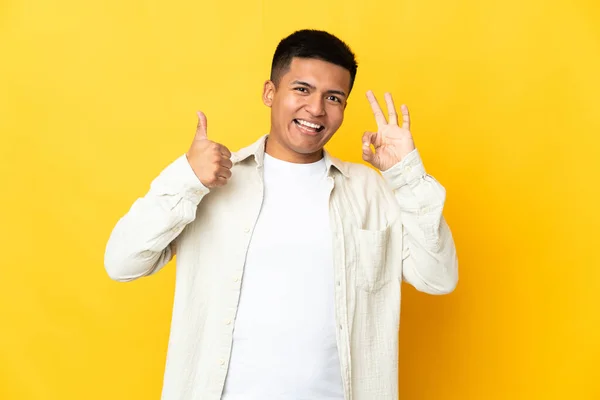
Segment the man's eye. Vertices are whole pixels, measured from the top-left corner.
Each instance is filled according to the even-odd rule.
[[[306,88],[302,87],[299,87],[295,88],[295,90],[303,92],[306,92],[307,90]]]
[[[333,96],[329,96],[328,99],[336,102],[341,103],[341,99],[337,98],[339,97]]]

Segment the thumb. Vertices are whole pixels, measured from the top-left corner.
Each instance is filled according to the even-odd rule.
[[[197,111],[198,121],[198,123],[196,132],[195,136],[195,140],[200,140],[207,139],[207,119],[205,115],[205,114],[200,111]]]

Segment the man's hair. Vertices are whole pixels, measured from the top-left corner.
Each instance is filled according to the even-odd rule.
[[[357,71],[357,63],[354,54],[348,45],[335,36],[327,32],[318,30],[307,29],[297,31],[280,41],[275,51],[272,62],[270,79],[277,87],[282,76],[289,70],[293,57],[302,58],[317,59],[337,65],[347,69],[350,73],[350,90],[352,89]]]

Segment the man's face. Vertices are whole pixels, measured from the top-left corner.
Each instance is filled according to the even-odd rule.
[[[267,106],[271,107],[271,130],[267,144],[267,152],[275,157],[291,162],[314,162],[321,158],[321,150],[342,124],[348,95],[350,88],[350,72],[344,68],[331,63],[315,59],[293,58],[289,69],[281,78],[277,88],[271,80],[265,83],[263,100]]]

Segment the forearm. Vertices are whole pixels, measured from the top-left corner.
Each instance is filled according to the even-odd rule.
[[[403,255],[402,278],[420,291],[431,294],[447,294],[454,290],[458,281],[458,263],[455,245],[449,227],[442,217],[436,233],[437,238],[434,246],[427,244],[422,240],[417,240],[415,234],[405,229],[403,236]]]
[[[384,178],[393,191],[400,212],[399,225],[395,230],[403,237],[395,239],[402,242],[403,252],[402,278],[421,291],[433,294],[441,294],[450,292],[455,288],[458,278],[458,267],[455,244],[450,230],[443,216],[443,212],[446,196],[446,192],[443,186],[432,177],[426,173],[418,152],[416,149],[406,157],[402,162],[383,173]]]
[[[203,197],[208,193],[208,189],[203,186],[194,174],[185,157],[181,156],[164,170],[152,183],[148,193],[134,202],[129,211],[118,221],[109,238],[105,253],[105,268],[111,278],[118,281],[130,281],[156,272],[171,260],[174,252],[170,245],[190,222],[195,219],[197,206]]]

